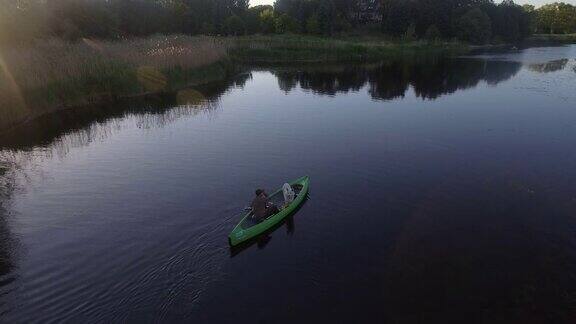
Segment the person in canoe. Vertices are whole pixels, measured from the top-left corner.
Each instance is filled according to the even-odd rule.
[[[263,220],[270,216],[275,214],[279,212],[278,207],[273,204],[269,199],[267,193],[262,189],[257,189],[255,192],[256,196],[253,200],[251,205],[254,216],[257,220]]]

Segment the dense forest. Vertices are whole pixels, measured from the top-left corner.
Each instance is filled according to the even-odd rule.
[[[72,40],[80,38],[122,38],[155,34],[172,34],[243,35],[247,34],[300,33],[320,35],[332,35],[340,33],[379,33],[392,37],[408,40],[421,39],[455,39],[471,43],[504,42],[516,42],[533,33],[576,33],[576,7],[566,3],[555,3],[536,8],[530,5],[520,6],[509,0],[497,3],[492,0],[276,0],[273,6],[249,6],[249,0],[0,0],[0,42],[22,42],[37,38],[56,37]]]

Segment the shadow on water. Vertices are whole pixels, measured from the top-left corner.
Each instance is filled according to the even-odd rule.
[[[303,202],[291,213],[282,221],[258,236],[251,239],[236,246],[230,246],[230,257],[232,258],[236,256],[245,251],[251,247],[255,245],[260,249],[264,249],[271,240],[272,238],[271,234],[284,225],[286,225],[286,232],[288,236],[292,236],[295,232],[295,224],[294,217],[303,206],[307,203],[310,198],[310,194],[308,193],[305,198]]]
[[[0,149],[17,150],[26,150],[37,146],[48,147],[66,135],[75,135],[82,141],[89,142],[102,135],[103,128],[93,126],[100,126],[117,119],[121,119],[131,115],[144,117],[139,120],[138,126],[143,128],[154,127],[162,127],[182,117],[196,114],[202,111],[213,111],[217,109],[219,98],[231,88],[243,87],[251,77],[251,73],[245,73],[225,82],[213,83],[191,89],[184,89],[177,92],[122,99],[117,102],[104,104],[99,104],[69,109],[57,112],[41,117],[11,131],[0,135]],[[144,118],[150,115],[154,118]]]

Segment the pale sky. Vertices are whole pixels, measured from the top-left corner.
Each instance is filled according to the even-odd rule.
[[[515,0],[516,3],[521,4],[532,4],[538,7],[539,6],[543,4],[555,2],[562,2],[569,3],[575,5],[576,5],[576,0]],[[250,0],[250,5],[253,6],[259,5],[270,4],[270,5],[274,3],[274,0]],[[498,2],[498,0],[495,1]]]

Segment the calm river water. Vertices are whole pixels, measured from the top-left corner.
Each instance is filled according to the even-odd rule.
[[[339,65],[267,67],[252,68],[229,82],[111,107],[91,108],[49,116],[0,139],[0,197],[0,322],[147,322],[232,323],[364,322],[523,323],[571,322],[576,316],[576,45],[449,59],[427,59],[356,66]],[[226,239],[258,186],[271,190],[304,174],[311,177],[310,197],[297,214],[266,238],[239,250],[230,250]]]

